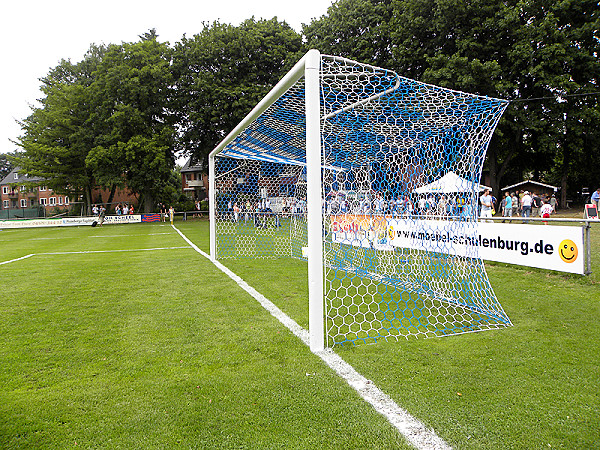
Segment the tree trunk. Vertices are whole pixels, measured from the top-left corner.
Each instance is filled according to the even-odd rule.
[[[112,185],[108,200],[107,199],[107,204],[109,205],[107,209],[109,209],[115,194],[117,186],[116,185]]]
[[[154,208],[153,199],[152,193],[151,193],[150,189],[146,189],[144,193],[144,199],[143,197],[144,207],[144,212],[147,213],[152,213]]]
[[[87,185],[84,189],[84,203],[82,211],[83,211],[85,215],[90,216],[91,216],[92,212],[91,211],[91,205],[92,201],[91,196],[91,188]]]

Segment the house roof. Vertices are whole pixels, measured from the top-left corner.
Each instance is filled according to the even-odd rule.
[[[553,189],[554,191],[558,191],[559,187],[534,181],[532,180],[526,180],[519,183],[509,186],[500,189],[503,191],[518,187],[527,184],[533,184],[535,185]]]
[[[28,182],[34,182],[43,181],[44,179],[40,177],[30,177],[23,173],[20,173],[20,167],[15,167],[0,183],[0,185],[17,184]],[[15,174],[18,176],[15,178]]]
[[[204,164],[202,161],[197,161],[194,157],[190,157],[186,162],[182,168],[181,171],[182,173],[191,172],[203,172],[205,171]]]

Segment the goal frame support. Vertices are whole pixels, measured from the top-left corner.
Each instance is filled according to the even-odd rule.
[[[305,82],[306,155],[307,185],[307,212],[308,258],[309,326],[309,341],[312,352],[322,351],[325,347],[324,325],[324,282],[322,228],[323,221],[321,211],[322,186],[321,173],[322,160],[320,102],[320,72],[321,56],[318,50],[313,49],[306,53],[295,65],[231,132],[217,146],[209,155],[209,200],[210,222],[210,257],[213,262],[217,260],[216,245],[216,209],[215,157],[295,83],[304,76]]]

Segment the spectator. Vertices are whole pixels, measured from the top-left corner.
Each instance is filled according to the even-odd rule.
[[[550,204],[552,207],[554,213],[556,212],[557,208],[557,200],[555,194],[552,194],[551,198],[550,199]]]
[[[599,210],[600,206],[600,188],[599,188],[591,194],[591,203],[595,205],[597,210]]]
[[[536,217],[541,216],[540,209],[542,205],[542,199],[535,193],[531,193],[532,199],[532,213],[533,217]]]
[[[521,199],[521,205],[522,215],[524,218],[528,218],[531,216],[532,206],[532,197],[530,196],[528,191],[525,191],[522,198]],[[528,223],[527,219],[524,223]]]
[[[486,218],[492,218],[493,212],[493,208],[492,197],[490,193],[489,189],[485,189],[484,194],[480,197],[481,209],[480,217],[483,219]],[[488,222],[490,221],[485,221]]]
[[[101,228],[106,217],[105,216],[106,210],[101,204],[99,211],[99,221],[98,223]]]
[[[540,209],[540,213],[543,219],[544,218],[549,218],[550,216],[553,211],[552,207],[549,202],[545,201],[544,201]],[[544,224],[548,225],[548,222],[544,222]]]
[[[512,207],[512,198],[508,191],[507,193],[506,191],[504,199],[502,200],[503,208],[503,217],[512,217],[513,208]]]
[[[516,216],[520,213],[519,208],[520,204],[520,200],[518,196],[517,196],[515,192],[513,192],[509,195],[511,195],[512,205],[512,216]]]

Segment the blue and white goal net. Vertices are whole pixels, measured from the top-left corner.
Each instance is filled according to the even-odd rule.
[[[325,333],[327,346],[424,336],[444,336],[512,325],[492,289],[478,252],[478,213],[479,181],[488,142],[508,102],[437,87],[399,76],[396,72],[337,57],[321,55],[318,74],[319,172],[317,219],[306,214],[315,198],[306,195],[311,178],[307,175],[307,91],[302,71],[259,107],[212,153],[214,257],[220,260],[231,258],[306,258],[309,253],[307,220],[320,223],[320,236]]]

